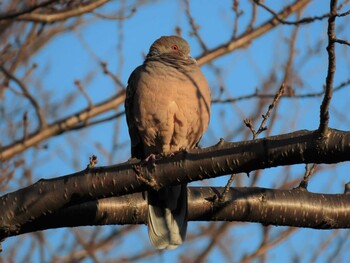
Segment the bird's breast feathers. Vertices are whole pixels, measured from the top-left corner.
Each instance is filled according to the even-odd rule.
[[[209,122],[210,108],[210,93],[206,79],[198,67],[197,69],[190,71],[181,70],[168,66],[161,67],[157,64],[153,63],[150,65],[146,66],[144,71],[140,73],[140,78],[137,84],[134,100],[135,123],[146,146],[150,146],[152,151],[163,152],[175,151],[181,148],[193,148],[207,128]]]

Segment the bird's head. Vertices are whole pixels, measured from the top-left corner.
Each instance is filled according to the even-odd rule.
[[[190,50],[190,47],[186,40],[180,37],[176,36],[162,36],[153,43],[150,48],[149,52],[147,56],[148,58],[158,56],[168,56],[180,59],[192,59],[189,54]]]

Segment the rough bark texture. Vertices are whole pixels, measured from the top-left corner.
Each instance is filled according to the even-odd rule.
[[[20,226],[43,215],[49,214],[61,208],[101,198],[117,196],[143,191],[151,188],[156,189],[165,185],[172,185],[211,178],[232,173],[250,172],[254,170],[284,165],[303,163],[335,163],[350,160],[350,133],[331,129],[328,138],[320,137],[318,131],[302,131],[250,141],[234,143],[228,143],[221,140],[217,145],[203,149],[195,149],[184,152],[180,152],[171,157],[161,159],[146,167],[138,165],[140,160],[135,159],[128,162],[112,166],[87,169],[77,173],[47,180],[41,180],[34,184],[25,188],[5,195],[0,198],[0,208],[3,212],[0,217],[0,226],[4,236],[11,232],[16,232]],[[294,216],[295,225],[306,226],[301,220],[305,217],[299,218]],[[278,209],[286,209],[289,203],[285,202],[284,207],[279,204],[271,207]],[[302,198],[301,191],[298,195],[298,202],[303,203],[308,197]],[[322,219],[315,225],[330,224],[327,220]],[[322,195],[317,198],[312,198],[316,203],[323,199],[327,203]],[[338,203],[334,211],[341,211],[342,203]],[[282,220],[286,215],[280,214]],[[297,213],[302,216],[302,211]],[[271,224],[277,224],[278,220]],[[293,200],[292,196],[288,200]],[[248,216],[247,221],[251,221]]]

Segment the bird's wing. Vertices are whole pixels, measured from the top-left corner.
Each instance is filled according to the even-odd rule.
[[[134,102],[134,98],[135,94],[139,81],[140,77],[140,73],[142,69],[142,66],[140,66],[134,70],[130,76],[128,80],[128,85],[126,91],[125,107],[126,117],[129,133],[131,141],[131,156],[135,158],[141,159],[145,158],[143,146],[142,141],[137,128],[135,124]]]

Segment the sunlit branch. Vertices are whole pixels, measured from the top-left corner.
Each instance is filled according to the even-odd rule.
[[[89,120],[94,117],[100,114],[108,111],[117,109],[117,107],[124,103],[125,96],[125,92],[123,91],[115,96],[105,101],[83,110],[64,119],[58,121],[48,125],[41,130],[28,135],[26,141],[19,140],[9,145],[0,148],[0,161],[6,160],[30,147],[34,146],[45,140],[49,138],[63,133],[76,128],[85,123],[88,124]]]
[[[329,107],[333,92],[333,84],[336,67],[335,43],[334,39],[336,38],[335,31],[335,22],[337,10],[336,8],[337,0],[330,0],[330,16],[328,20],[328,28],[327,32],[328,38],[328,44],[327,48],[328,56],[328,68],[325,87],[325,92],[323,100],[320,109],[320,120],[319,131],[322,136],[327,136],[329,119]]]
[[[38,13],[27,13],[16,17],[16,20],[29,21],[46,23],[50,23],[65,20],[69,18],[79,16],[85,13],[88,13],[110,1],[111,0],[96,0],[98,1],[93,1],[85,5],[83,5],[67,10],[50,14]]]

